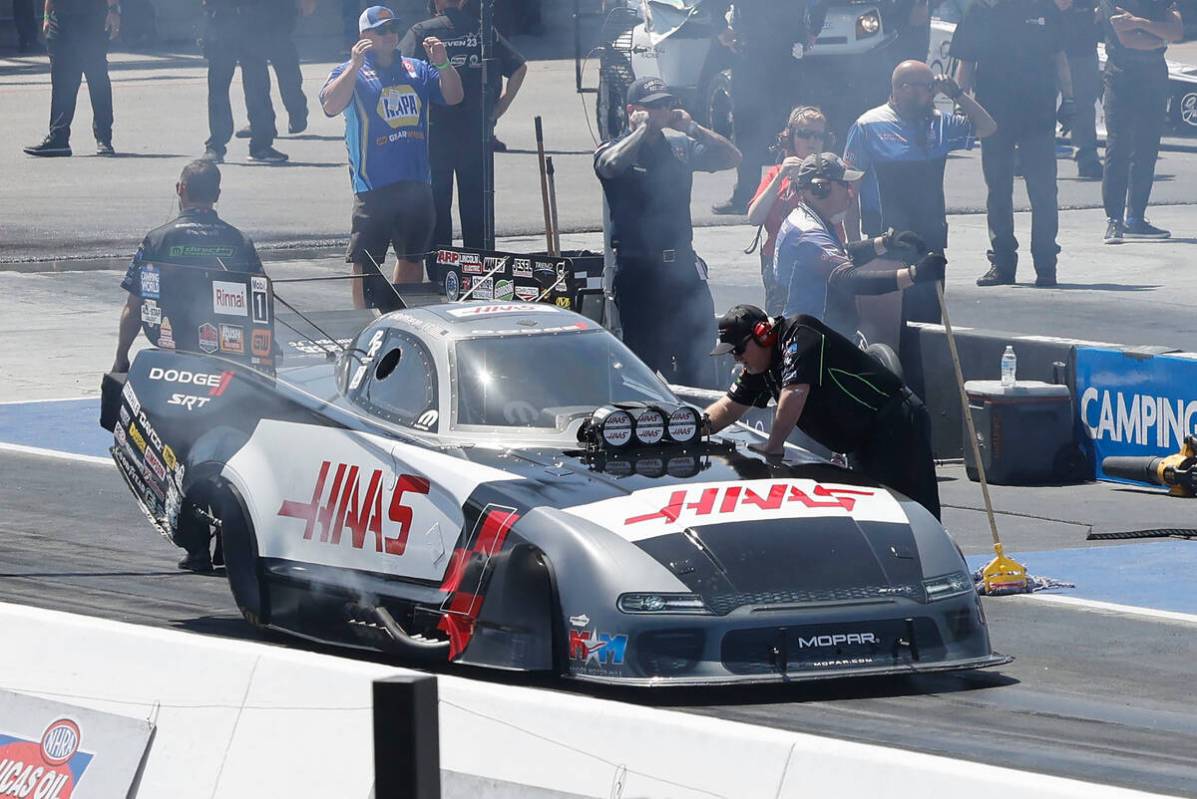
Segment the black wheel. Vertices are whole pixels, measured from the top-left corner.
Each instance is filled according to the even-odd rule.
[[[214,516],[220,520],[220,535],[227,578],[235,601],[244,618],[255,626],[265,626],[270,618],[268,595],[265,589],[253,525],[235,488],[226,484],[216,490],[211,499],[211,510]]]
[[[900,378],[903,378],[903,369],[899,358],[895,351],[888,345],[883,343],[878,343],[869,344],[865,351],[871,355],[890,371]]]
[[[724,137],[731,139],[733,134],[732,87],[730,70],[723,70],[712,76],[700,94],[702,103],[700,111],[701,122]]]

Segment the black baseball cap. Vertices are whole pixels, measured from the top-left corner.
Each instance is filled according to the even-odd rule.
[[[798,170],[797,181],[798,186],[806,186],[816,179],[852,182],[860,179],[864,176],[863,172],[849,168],[838,155],[830,152],[811,154],[803,160]]]
[[[634,81],[629,87],[626,94],[626,100],[628,104],[647,106],[653,106],[667,102],[676,103],[678,99],[669,92],[667,85],[659,77],[643,77]]]
[[[736,305],[727,311],[718,321],[718,343],[709,355],[716,356],[730,353],[744,345],[752,335],[756,325],[763,323],[768,325],[770,321],[768,315],[758,307],[750,305]]]

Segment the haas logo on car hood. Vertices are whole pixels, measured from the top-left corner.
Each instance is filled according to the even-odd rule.
[[[622,496],[565,509],[569,513],[601,525],[631,542],[697,527],[753,521],[793,518],[847,517],[860,521],[907,523],[907,517],[896,499],[886,489],[820,482],[808,479],[766,479],[653,487]]]

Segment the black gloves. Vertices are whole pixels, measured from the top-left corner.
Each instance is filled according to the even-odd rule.
[[[1069,97],[1064,97],[1061,101],[1057,111],[1056,118],[1060,125],[1061,131],[1066,134],[1071,130],[1071,126],[1076,113],[1076,108],[1075,101]]]
[[[929,253],[917,263],[910,267],[912,281],[917,284],[944,280],[947,260],[941,253]]]
[[[886,252],[886,257],[906,263],[914,263],[928,252],[928,248],[923,240],[918,234],[908,230],[902,231],[895,231],[891,229],[882,236],[882,244]]]
[[[939,75],[934,78],[933,87],[933,91],[943,95],[954,101],[964,93],[954,79],[945,75]]]

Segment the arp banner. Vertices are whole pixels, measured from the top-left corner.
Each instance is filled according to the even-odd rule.
[[[1076,395],[1078,417],[1093,445],[1098,478],[1120,482],[1130,481],[1106,476],[1101,468],[1102,459],[1111,456],[1158,456],[1176,453],[1186,435],[1197,434],[1197,359],[1166,355],[1144,355],[1116,350],[1092,347],[1078,347],[1076,351]]]
[[[0,796],[27,799],[85,799],[108,797],[131,797],[153,730],[149,721],[110,714],[8,691],[0,691]]]

